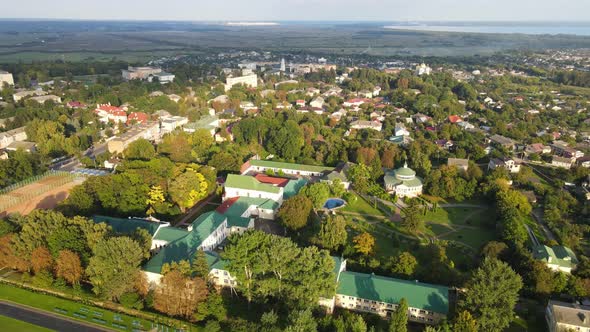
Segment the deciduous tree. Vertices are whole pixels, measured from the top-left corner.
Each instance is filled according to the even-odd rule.
[[[34,273],[36,274],[42,271],[47,271],[51,270],[53,263],[53,258],[51,254],[47,248],[43,246],[35,248],[31,254],[31,267]]]
[[[278,212],[278,216],[281,223],[286,227],[290,229],[295,231],[301,229],[307,224],[309,216],[311,212],[312,208],[312,201],[304,195],[300,194],[288,199],[283,203]]]
[[[375,238],[370,234],[366,232],[365,232],[358,235],[353,238],[354,247],[356,251],[364,255],[369,255],[373,252],[375,245]]]

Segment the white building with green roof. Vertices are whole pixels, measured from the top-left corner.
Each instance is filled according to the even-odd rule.
[[[223,200],[235,197],[246,197],[267,199],[275,201],[281,204],[283,200],[284,188],[268,183],[264,183],[251,176],[241,175],[229,174],[224,185],[225,189]]]
[[[406,162],[403,167],[395,170],[386,172],[384,179],[384,183],[386,191],[394,193],[399,197],[416,197],[422,194],[423,187],[423,183],[421,178],[417,176],[415,171],[408,167]]]
[[[415,281],[411,281],[362,273],[345,271],[340,273],[335,300],[335,306],[351,310],[376,314],[385,317],[391,317],[401,299],[405,298],[408,303],[408,320],[428,324],[436,324],[447,317],[449,310],[449,289],[443,286],[428,284]]]
[[[555,246],[551,247],[544,245],[538,245],[533,247],[532,253],[534,258],[542,261],[551,269],[555,271],[559,271],[570,274],[572,270],[576,267],[579,262],[574,252],[570,248],[563,246]]]
[[[333,167],[310,165],[306,165],[291,163],[273,161],[265,160],[251,159],[243,164],[240,170],[241,174],[256,173],[264,173],[268,170],[271,170],[275,172],[281,172],[287,175],[304,176],[322,176],[325,172],[329,172],[333,170]]]

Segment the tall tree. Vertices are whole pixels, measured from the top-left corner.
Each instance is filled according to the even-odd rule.
[[[346,221],[343,216],[339,215],[333,216],[328,216],[325,220],[321,222],[320,229],[318,236],[319,245],[324,248],[331,250],[337,250],[341,246],[345,244],[347,239],[348,234],[346,230]]]
[[[474,319],[468,311],[461,311],[454,320],[453,329],[454,332],[478,332],[478,328],[476,320]]]
[[[151,142],[145,139],[138,139],[128,145],[123,154],[128,159],[133,160],[137,159],[138,160],[143,160],[148,161],[156,157],[156,152],[154,147]]]
[[[207,281],[209,273],[209,265],[207,262],[206,255],[203,250],[197,250],[191,263],[191,271],[193,276],[202,278]]]
[[[290,229],[295,231],[300,229],[307,225],[308,219],[312,209],[312,201],[304,195],[299,194],[290,198],[286,200],[280,208],[278,212],[278,216],[281,223],[286,227]]]
[[[404,277],[409,277],[413,275],[418,264],[417,260],[411,253],[407,252],[403,252],[397,256],[393,260],[392,269],[392,273],[399,275],[406,276]]]
[[[156,288],[154,296],[154,308],[159,311],[167,314],[171,316],[176,316],[191,319],[198,305],[206,299],[208,292],[207,286],[205,282],[202,278],[192,278],[178,270],[174,269],[164,275],[158,288]]]
[[[356,251],[364,255],[369,255],[373,252],[375,245],[375,238],[370,234],[366,232],[364,232],[354,237],[353,240]]]
[[[171,200],[175,203],[184,211],[188,208],[191,207],[199,201],[207,196],[208,185],[203,175],[191,170],[187,170],[171,181],[168,189]]]
[[[47,271],[51,269],[53,264],[53,258],[51,254],[47,248],[42,245],[34,250],[31,254],[31,266],[35,274],[36,274],[42,271]]]
[[[405,216],[401,223],[404,228],[413,233],[418,233],[424,229],[424,222],[422,218],[421,207],[419,203],[416,199],[412,199],[404,211]]]
[[[402,298],[398,304],[390,319],[389,332],[407,332],[408,310],[408,304],[406,299]]]
[[[316,183],[312,184],[305,187],[301,190],[300,194],[307,196],[311,200],[313,204],[314,208],[318,209],[321,208],[326,201],[330,196],[330,187],[327,183],[321,182]]]
[[[84,272],[81,263],[79,256],[75,253],[69,250],[61,250],[56,260],[55,269],[56,276],[63,278],[67,282],[72,285],[78,284]]]
[[[481,267],[474,271],[470,279],[467,283],[465,287],[467,291],[464,298],[460,302],[460,307],[464,310],[469,311],[479,323],[479,328],[486,331],[497,332],[504,330],[510,323],[514,316],[514,307],[518,299],[518,293],[522,286],[522,282],[521,277],[517,274],[505,263],[493,258],[486,258]]]
[[[86,271],[90,281],[93,286],[93,290],[96,294],[108,299],[118,300],[120,296],[133,288],[134,280],[140,264],[143,258],[142,250],[137,242],[128,237],[114,237],[100,241],[95,247],[93,251],[93,256]]]

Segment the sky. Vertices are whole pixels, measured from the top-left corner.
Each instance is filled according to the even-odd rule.
[[[589,21],[590,0],[205,0],[2,0],[7,2],[1,7],[0,18],[15,18],[80,19],[101,20],[105,19],[122,20],[176,20],[199,21],[278,21],[289,20],[332,21],[336,20],[359,21],[505,21]]]

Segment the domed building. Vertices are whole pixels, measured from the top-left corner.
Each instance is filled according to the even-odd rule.
[[[423,183],[421,178],[417,177],[415,171],[407,167],[407,161],[403,167],[395,170],[386,172],[384,178],[385,190],[391,193],[395,193],[399,197],[415,197],[422,194]]]

